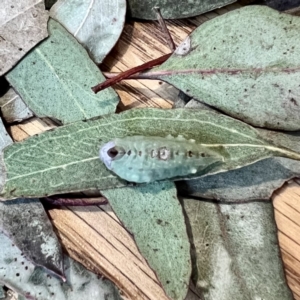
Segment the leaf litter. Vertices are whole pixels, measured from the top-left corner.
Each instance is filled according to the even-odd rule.
[[[82,135],[77,135],[73,133],[77,130],[80,130],[85,127],[83,123],[77,123],[79,124],[75,124],[57,129],[53,132],[48,135],[47,134],[43,134],[37,137],[32,138],[25,142],[18,145],[14,145],[9,147],[5,150],[5,153],[9,155],[16,156],[8,163],[12,163],[11,165],[6,165],[6,167],[8,166],[8,174],[14,174],[13,176],[15,176],[15,174],[18,174],[17,176],[24,176],[14,170],[12,171],[14,167],[12,162],[14,159],[19,161],[26,162],[25,156],[27,158],[25,154],[21,154],[19,157],[19,154],[23,152],[28,151],[29,157],[30,155],[32,159],[33,158],[25,168],[24,167],[25,172],[23,173],[25,178],[28,176],[29,181],[24,183],[23,187],[20,188],[20,191],[17,191],[16,195],[23,195],[23,194],[25,190],[25,195],[28,190],[26,190],[25,185],[29,186],[35,182],[35,178],[33,177],[30,178],[29,172],[26,171],[26,168],[29,168],[29,164],[33,162],[34,161],[36,161],[35,157],[45,158],[48,164],[47,157],[50,162],[53,157],[55,158],[55,154],[59,153],[59,152],[63,147],[63,145],[68,147],[66,147],[69,153],[65,153],[69,155],[71,159],[66,162],[71,164],[71,165],[75,164],[76,166],[77,161],[75,160],[72,161],[72,158],[78,158],[78,157],[75,156],[82,150],[86,151],[89,154],[84,158],[88,160],[94,158],[91,156],[89,156],[91,152],[87,149],[89,148],[84,149],[80,149],[80,143],[76,144],[72,139],[66,139],[66,135],[70,135],[76,139],[82,139]],[[195,130],[195,133],[192,133],[197,135],[196,130],[199,127],[195,126],[191,126],[187,125],[187,128],[183,128],[183,129],[178,126],[177,126],[174,131],[173,126],[173,119],[171,123],[171,117],[169,121],[169,123],[162,120],[157,120],[153,115],[152,117],[153,119],[151,123],[151,121],[139,122],[138,124],[134,124],[135,118],[130,119],[129,117],[127,121],[127,126],[123,127],[118,125],[122,125],[125,124],[121,122],[121,124],[117,124],[116,128],[112,128],[114,129],[109,128],[109,130],[105,131],[104,129],[104,133],[103,136],[98,137],[100,141],[97,142],[97,148],[96,145],[96,141],[95,139],[96,133],[91,131],[90,132],[81,142],[85,142],[87,141],[88,146],[92,146],[93,150],[91,150],[96,152],[96,148],[99,149],[99,147],[103,141],[108,140],[113,137],[118,136],[119,136],[121,131],[124,135],[131,135],[142,132],[145,135],[152,135],[157,134],[158,131],[159,133],[160,134],[165,135],[166,131],[170,131],[170,127],[173,132],[173,133],[178,134],[178,129],[185,131],[186,133],[191,129]],[[256,140],[258,145],[263,145],[262,148],[268,148],[269,143],[273,144],[272,145],[271,148],[267,149],[271,152],[268,155],[271,153],[275,154],[278,153],[277,151],[291,154],[292,153],[297,156],[297,154],[298,150],[294,150],[292,144],[288,143],[289,138],[281,137],[280,139],[285,141],[281,143],[273,143],[273,140],[269,138],[269,133],[260,136],[257,131],[254,130],[249,127],[249,131],[242,127],[247,125],[244,125],[240,127],[236,125],[239,129],[240,131],[244,133],[243,129],[247,132],[246,136],[251,140],[254,136]],[[278,254],[274,254],[275,258],[271,255],[273,259],[273,266],[276,270],[269,271],[273,274],[273,273],[277,275],[275,276],[279,276],[279,279],[275,281],[277,282],[279,281],[282,282],[282,286],[278,289],[274,289],[274,293],[276,294],[276,298],[279,294],[282,299],[291,299],[289,290],[287,289],[283,278],[284,278],[282,271],[281,263],[279,259],[278,258]],[[71,188],[69,187],[73,185],[74,188],[75,184],[76,183],[72,183],[67,187],[57,188],[56,186],[56,189],[51,187],[54,187],[56,183],[52,180],[55,175],[48,176],[47,172],[45,172],[42,165],[42,161],[37,161],[37,164],[39,164],[41,168],[37,168],[36,171],[41,174],[46,187],[46,191],[47,192],[52,193],[56,193],[64,191],[73,191],[73,190],[72,186]],[[111,186],[112,187],[125,186],[127,182],[123,182],[117,178],[114,177],[114,175],[108,172],[107,175],[108,179],[106,183],[105,181],[103,185],[107,188]],[[73,171],[68,173],[64,174],[64,171],[55,174],[57,175],[59,181],[64,183],[64,180],[71,178],[71,173],[74,174],[79,170],[78,168],[73,170],[67,170],[69,171]],[[224,207],[224,211],[221,212],[224,213],[228,213],[228,217],[232,216],[238,220],[240,216],[240,215],[236,213],[235,209],[237,208],[233,206],[227,206],[229,207]],[[239,242],[235,235],[233,234],[231,239],[229,239],[226,243],[229,241],[229,243],[237,243],[238,249],[243,249],[247,241],[244,240]],[[49,158],[46,154],[49,154],[45,151],[46,147],[39,152],[38,148],[44,144],[42,143],[47,143],[50,141],[55,145],[47,148],[49,149],[53,149],[53,153],[51,153]],[[234,278],[235,274],[233,274],[233,281],[235,282],[234,287],[232,290],[226,289],[226,297],[232,293],[235,289],[239,291],[241,291],[241,286],[239,286],[239,280]],[[293,130],[297,129],[298,123],[293,121],[292,123],[287,122],[286,124],[280,126],[287,126],[288,130]],[[262,226],[262,231],[266,230],[267,227],[271,227],[270,226],[269,222],[268,224],[263,223],[263,218],[258,217],[258,219],[256,223]],[[252,279],[246,276],[245,275],[246,284],[251,286],[247,286],[248,290],[246,289],[247,292],[253,291],[255,290],[252,285],[251,281]],[[246,268],[244,264],[239,261],[237,261],[237,265],[242,273],[240,274],[246,274],[248,269]],[[123,200],[118,192],[122,193],[120,192],[124,189],[117,190],[110,190],[105,191],[108,193],[110,192],[114,195],[118,195],[117,199]],[[268,249],[263,253],[262,258],[262,264],[260,260],[260,263],[263,266],[266,262],[265,255],[268,256],[269,254],[270,247],[268,247]],[[217,285],[212,288],[206,289],[206,287],[205,286],[204,293],[211,293],[216,292],[216,291],[218,287]],[[210,131],[212,132],[213,138],[211,138],[215,143],[216,141],[216,137],[221,139],[221,132],[215,134],[214,130]],[[79,187],[78,185],[76,190],[81,191],[86,188],[88,189],[90,188],[89,184],[85,185],[80,185],[79,183]],[[86,165],[84,169],[82,174],[88,174],[88,172],[90,172],[91,165]],[[98,121],[98,125],[96,127],[98,131],[98,136],[99,134],[99,123],[101,123],[102,119],[98,120],[92,121],[89,123],[95,125]],[[94,183],[92,180],[93,180],[93,176],[97,176],[100,169],[99,169],[94,174],[92,171],[90,178],[87,179],[90,180]],[[179,51],[179,53],[177,50],[177,55],[175,52],[175,55],[184,56],[189,55],[189,53],[184,53]],[[272,159],[273,160],[278,159],[276,158],[270,158],[262,160],[260,162],[270,161],[273,163]],[[8,188],[6,192],[11,196],[12,196],[11,192],[9,192],[13,190],[8,184]],[[122,203],[116,206],[115,207],[116,210],[122,209],[123,203]],[[215,282],[213,281],[217,278],[212,278],[207,272],[208,276],[208,281]],[[61,157],[56,159],[58,159],[59,163],[62,163],[61,167],[65,162]],[[240,254],[240,253],[235,253],[235,255],[234,259],[239,260]],[[234,161],[230,161],[229,165],[237,167],[237,166]],[[274,239],[274,230],[269,236],[271,240]],[[29,193],[34,193],[30,195],[32,196],[35,193],[34,190],[36,187],[35,185]],[[102,165],[101,174],[103,175],[108,170],[104,170]],[[18,182],[14,182],[17,189],[21,186]],[[245,168],[251,167],[256,164],[251,164],[247,167],[245,167],[241,169],[236,170],[238,171],[241,170]],[[134,225],[133,232],[137,228],[139,228],[139,223],[136,225]],[[261,297],[261,293],[264,293],[264,289],[258,288]],[[42,193],[42,189],[45,193],[45,190],[43,186],[37,194]],[[193,202],[198,203],[200,203],[200,205],[204,205],[205,202],[195,201]],[[78,147],[76,148],[77,152],[71,150],[73,146]],[[244,161],[239,157],[241,163],[242,161],[245,165],[249,164]],[[206,215],[205,212],[201,211],[201,216],[203,217]],[[207,266],[210,268],[214,268],[214,264],[211,264]],[[164,127],[167,128],[160,131],[159,132],[159,127]],[[110,117],[114,122],[114,116],[108,116],[108,121]],[[269,210],[267,209],[261,211],[263,214],[267,212]],[[145,114],[142,118],[147,119],[148,114]],[[203,282],[200,282],[200,288],[203,288]],[[119,214],[124,214],[124,211],[119,210]],[[222,229],[224,224],[222,222],[222,224],[218,226]],[[204,133],[205,133],[205,131],[201,131],[203,132],[198,133],[199,136]],[[278,252],[278,248],[277,248],[273,246],[274,250]],[[259,277],[262,274],[254,273],[257,275],[254,275]],[[159,122],[158,126],[156,127],[155,128],[155,123]],[[270,224],[274,224],[274,220],[272,219]],[[232,229],[228,221],[228,225],[227,227]],[[263,238],[264,237],[268,236],[266,234],[262,234]],[[274,129],[274,125],[271,124],[270,127]],[[249,212],[251,209],[249,205],[248,204],[247,208],[248,206]],[[218,243],[222,244],[224,241],[223,242],[219,240]],[[222,119],[222,117],[218,116],[216,118]],[[83,159],[82,158],[79,153],[79,159]],[[214,298],[209,298],[211,295],[206,299],[216,299]],[[246,291],[242,289],[242,294]],[[106,116],[103,120],[107,121]],[[243,228],[248,227],[243,225],[244,226],[239,229]],[[230,127],[230,121],[227,125],[229,125],[228,127]],[[7,188],[7,182],[4,187]],[[38,150],[31,150],[35,148],[38,149]],[[233,150],[233,154],[237,154],[237,152],[235,153]],[[12,179],[8,178],[8,182]],[[126,218],[131,222],[130,218]],[[271,266],[267,265],[269,266],[265,268],[267,269]],[[208,135],[204,134],[205,138]],[[102,188],[102,186],[101,185],[97,186]],[[275,128],[279,128],[276,125],[275,126]],[[183,91],[187,92],[184,88]],[[124,188],[127,189],[133,189],[131,188]],[[246,293],[245,295],[248,296],[249,292],[248,294]],[[269,127],[269,124],[265,124],[263,125],[268,125]],[[254,158],[252,156],[250,160]],[[255,162],[255,158],[254,160],[251,162]],[[257,211],[257,208],[255,208],[255,211]],[[214,176],[219,176],[217,175],[211,175]],[[253,124],[257,125],[255,122]],[[14,150],[15,152],[17,154],[14,154]],[[249,156],[248,158],[248,163],[249,161]],[[94,172],[97,168],[93,170]],[[223,174],[229,174],[227,173],[229,172],[225,173]],[[65,175],[69,175],[65,177],[64,178]],[[259,270],[255,270],[255,272],[258,271]],[[223,276],[221,280],[222,282],[223,278]],[[40,180],[40,177],[37,179]],[[201,99],[202,101],[202,97],[200,97]],[[135,112],[133,112],[134,116]],[[211,116],[209,113],[207,114]],[[121,119],[122,121],[122,117],[120,117]],[[121,128],[117,128],[118,126]],[[282,160],[286,160],[288,159],[284,159]],[[247,221],[251,221],[249,220],[247,219]],[[269,287],[269,283],[267,286]],[[50,187],[48,190],[47,189],[49,187]],[[185,44],[188,45],[188,43]],[[80,120],[80,118],[77,119]],[[261,156],[260,159],[262,159]],[[48,181],[48,183],[45,182]],[[143,189],[142,186],[141,189]],[[221,290],[224,291],[224,289]],[[212,37],[211,35],[210,38]],[[194,113],[193,111],[192,114]],[[273,150],[276,149],[275,151]],[[60,152],[63,153],[65,152]],[[95,183],[94,186],[95,188]],[[197,234],[198,236],[198,231]],[[201,234],[200,237],[201,239]],[[272,282],[271,285],[273,284]],[[111,298],[114,299],[116,298]],[[230,299],[232,298],[227,298]]]

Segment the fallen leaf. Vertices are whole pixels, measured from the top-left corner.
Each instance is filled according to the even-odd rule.
[[[234,117],[256,126],[276,129],[291,130],[300,130],[300,88],[299,84],[300,58],[299,34],[300,26],[300,19],[294,16],[283,14],[264,6],[248,6],[240,9],[235,10],[206,22],[199,27],[176,49],[174,53],[164,64],[145,74],[150,78],[163,80],[175,86],[187,94]]]
[[[90,90],[90,86],[105,79],[97,67],[91,60],[81,45],[60,24],[53,20],[49,20],[48,27],[50,37],[38,46],[28,55],[11,71],[5,76],[23,100],[36,115],[40,117],[51,117],[65,123],[69,123],[94,117],[114,112],[119,99],[116,93],[111,89],[106,90],[96,95]]]
[[[11,138],[7,132],[5,128],[1,118],[0,119],[0,154],[1,152],[2,153],[3,149],[14,142],[12,140]],[[3,155],[1,153],[0,155],[0,156]]]
[[[41,267],[37,267],[25,258],[23,254],[4,233],[0,233],[1,239],[0,266],[0,282],[18,293],[26,297],[26,299],[39,300],[57,299],[62,300],[102,299],[117,300],[121,299],[112,283],[106,280],[98,279],[96,275],[87,270],[81,265],[77,263],[67,256],[64,256],[64,267],[67,278],[67,282],[63,283],[57,278],[46,273]]]
[[[262,3],[267,5],[270,7],[278,10],[281,11],[289,10],[300,6],[300,1],[298,0],[284,0],[286,1],[278,0],[266,0],[262,1]]]
[[[33,116],[33,113],[23,101],[19,95],[15,92],[13,88],[10,88],[6,94],[1,97],[0,98],[0,104],[2,116],[5,120],[8,123],[19,122],[24,120]]]
[[[133,235],[136,243],[141,253],[147,261],[150,267],[153,269],[170,299],[177,300],[184,299],[188,291],[191,272],[190,247],[181,206],[177,198],[177,193],[174,184],[170,182],[164,182],[145,185],[146,186],[106,190],[101,192],[108,200],[114,211],[123,224]]]
[[[183,199],[184,208],[186,212],[192,248],[192,259],[196,265],[193,274],[193,279],[205,300],[214,300],[218,299],[227,300],[234,300],[257,299],[272,300],[276,299],[287,300],[293,299],[292,293],[287,286],[279,250],[277,236],[277,229],[275,223],[272,202],[256,202],[240,204],[219,204],[188,199]]]
[[[238,169],[229,171],[225,173],[220,173],[215,175],[211,175],[201,178],[177,182],[178,189],[181,194],[217,200],[234,202],[254,200],[269,200],[274,190],[279,188],[288,180],[300,175],[300,162],[284,158],[275,157],[259,161],[251,165]],[[300,132],[288,133],[259,129],[257,133],[267,141],[271,142],[280,147],[285,147],[300,153]],[[190,103],[185,107],[191,107],[194,103]]]
[[[276,155],[299,158],[299,154],[283,147],[276,147],[259,136],[258,131],[248,125],[228,117],[204,110],[176,109],[167,110],[151,108],[134,109],[118,114],[114,114],[86,122],[79,122],[66,126],[58,128],[54,131],[49,131],[8,147],[4,150],[4,160],[6,172],[2,173],[2,177],[7,177],[2,193],[2,197],[8,199],[22,197],[36,197],[54,194],[88,190],[97,188],[103,190],[127,185],[128,183],[122,180],[108,170],[99,158],[99,149],[106,143],[116,137],[140,135],[145,136],[158,136],[165,137],[169,134],[176,136],[180,134],[187,139],[193,139],[198,143],[220,147],[220,152],[227,156],[224,163],[214,165],[208,170],[202,170],[197,176],[229,170],[251,164],[264,158]]]
[[[102,62],[105,57],[113,47],[119,38],[123,29],[126,11],[126,0],[92,0],[86,1],[82,0],[76,1],[58,0],[50,10],[50,16],[62,24],[86,49],[94,61],[98,64]]]
[[[47,29],[47,23],[49,16],[44,6],[44,1],[40,0],[1,0],[0,17],[0,75],[2,75],[12,68],[26,53],[42,40],[48,36]]]
[[[46,269],[60,277],[64,278],[62,250],[59,242],[54,232],[51,224],[44,210],[43,206],[38,199],[18,199],[7,202],[0,203],[0,231],[4,232],[31,262]]]
[[[156,14],[152,11],[154,7],[159,7],[161,11],[163,18],[170,19],[185,18],[202,14],[209,11],[219,8],[237,1],[233,0],[211,0],[213,1],[205,0],[182,1],[166,0],[148,0],[142,2],[138,0],[128,0],[128,5],[129,13],[132,17],[141,19],[156,20],[157,18]]]

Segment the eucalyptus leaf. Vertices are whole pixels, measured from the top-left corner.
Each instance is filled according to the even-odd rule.
[[[5,292],[4,287],[0,286],[0,299],[2,299],[6,297],[6,293]]]
[[[278,10],[281,11],[289,10],[300,6],[300,1],[298,0],[283,0],[285,1],[279,0],[263,0],[262,3],[268,5],[268,6]]]
[[[300,130],[300,87],[299,83],[300,59],[300,18],[280,13],[270,8],[262,6],[248,6],[230,12],[206,22],[199,27],[179,46],[171,57],[163,64],[145,74],[148,78],[163,80],[175,86],[187,94],[221,110],[227,114],[259,127],[288,130]]]
[[[44,133],[8,147],[4,151],[4,161],[6,172],[2,172],[2,177],[6,179],[4,187],[1,193],[2,197],[8,199],[22,197],[36,197],[54,194],[87,190],[96,188],[101,189],[108,189],[127,185],[128,183],[122,180],[108,170],[99,158],[99,149],[109,141],[117,137],[134,136],[158,136],[165,137],[169,134],[176,136],[181,135],[187,139],[194,139],[196,143],[216,148],[226,158],[224,163],[212,165],[209,169],[204,169],[193,176],[198,176],[227,171],[251,164],[262,159],[273,156],[281,156],[299,159],[300,155],[294,151],[268,143],[260,137],[258,131],[250,126],[234,119],[205,110],[175,109],[167,110],[151,108],[134,109],[118,114],[114,114],[86,122],[77,122],[68,126],[58,128],[54,131]]]
[[[21,295],[25,296],[26,299],[39,300],[57,299],[62,300],[80,300],[84,299],[107,300],[119,300],[120,298],[117,291],[110,281],[98,279],[96,275],[87,270],[81,265],[77,263],[67,256],[64,256],[64,267],[67,278],[67,282],[64,283],[55,277],[48,274],[40,267],[36,267],[24,257],[23,253],[18,249],[6,235],[0,233],[1,242],[0,263],[0,283],[4,284]]]
[[[0,203],[0,230],[5,233],[30,261],[36,265],[41,266],[60,277],[64,279],[63,263],[63,259],[61,247],[43,206],[38,199],[18,199],[7,202]]]
[[[50,16],[62,24],[87,50],[92,58],[97,64],[101,63],[107,54],[108,54],[119,38],[123,29],[126,11],[126,0],[91,0],[87,1],[83,0],[72,1],[64,0],[58,0],[50,10]]]
[[[300,162],[284,158],[275,157],[259,161],[251,165],[238,169],[218,174],[192,180],[177,182],[178,189],[181,194],[225,201],[243,201],[269,199],[274,191],[280,187],[288,180],[295,177],[300,176]],[[278,146],[288,148],[300,153],[300,132],[289,133],[284,133],[260,129],[258,132],[265,140],[272,142]]]
[[[47,29],[47,23],[49,16],[48,12],[45,9],[43,0],[1,0],[0,17],[0,76],[10,70],[30,49],[31,49],[42,40],[48,36]]]
[[[276,299],[285,300],[293,299],[292,293],[287,286],[284,273],[278,245],[277,235],[272,202],[255,202],[243,204],[218,204],[188,199],[183,199],[184,208],[186,212],[190,230],[190,237],[192,245],[192,257],[196,266],[193,273],[193,279],[201,293],[203,300],[244,300],[257,299],[272,300]]]
[[[2,115],[2,116],[5,120],[7,123],[18,122],[22,121],[29,118],[33,116],[33,113],[23,101],[19,95],[15,92],[13,88],[10,88],[7,93],[0,97],[0,104]]]
[[[184,299],[188,291],[191,272],[190,247],[189,240],[187,234],[182,208],[177,198],[177,193],[174,184],[170,182],[163,182],[161,183],[154,183],[141,187],[131,187],[102,191],[102,194],[107,198],[115,213],[124,225],[133,235],[136,243],[141,253],[155,272],[162,285],[170,299],[177,300]]]
[[[231,3],[236,2],[235,0],[192,0],[188,1],[174,0],[149,0],[145,1],[133,0],[128,0],[129,14],[133,17],[141,19],[156,20],[157,18],[156,14],[152,11],[154,7],[160,7],[163,18],[168,19],[172,19],[185,18],[202,14],[209,11],[222,7]]]
[[[50,19],[48,26],[50,37],[38,46],[17,65],[6,77],[23,100],[35,114],[40,117],[51,117],[65,123],[69,123],[115,112],[115,109],[118,102],[118,95],[111,89],[102,91],[96,95],[91,91],[90,87],[105,79],[97,67],[91,60],[86,52],[73,36],[56,21]]]

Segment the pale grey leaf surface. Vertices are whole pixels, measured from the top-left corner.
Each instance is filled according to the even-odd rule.
[[[126,11],[126,0],[91,0],[87,1],[83,0],[74,1],[62,0],[58,0],[53,6],[50,11],[50,16],[62,24],[86,49],[89,53],[91,57],[97,64],[101,63],[104,58],[108,54],[119,38],[123,29]]]
[[[33,113],[23,101],[19,95],[15,92],[13,88],[10,88],[7,93],[0,97],[0,104],[2,115],[2,116],[5,120],[7,123],[18,122],[22,121],[29,118],[33,116]]]
[[[212,165],[210,169],[201,171],[197,176],[226,171],[248,165],[267,157],[276,156],[285,156],[299,159],[299,153],[282,147],[276,147],[260,137],[257,130],[242,122],[205,110],[175,109],[166,110],[151,108],[134,109],[118,114],[112,114],[98,119],[85,122],[78,122],[49,131],[8,147],[4,150],[4,159],[7,176],[5,186],[1,193],[3,198],[36,197],[54,194],[93,189],[105,189],[123,186],[128,184],[109,171],[101,161],[99,157],[99,150],[107,142],[117,137],[136,136],[158,136],[165,137],[170,134],[174,136],[182,135],[186,139],[194,139],[196,142],[218,147],[218,151],[226,156],[224,163]]]
[[[264,6],[248,6],[230,12],[206,22],[196,29],[191,35],[174,53],[165,63],[149,72],[153,78],[163,80],[175,86],[187,94],[221,110],[227,114],[259,127],[288,130],[300,130],[300,88],[299,84],[300,60],[300,21],[299,17],[283,14]]]
[[[181,194],[225,201],[241,201],[270,199],[273,191],[279,188],[288,180],[294,177],[300,176],[300,162],[284,158],[275,157],[259,161],[253,164],[239,169],[233,170],[227,172],[191,180],[178,182],[177,186]],[[264,139],[270,141],[277,146],[286,147],[300,153],[300,132],[288,133],[284,133],[273,131],[259,129],[258,132]]]
[[[39,45],[29,54],[11,71],[5,76],[17,92],[32,111],[39,117],[51,117],[60,121],[65,124],[98,116],[114,112],[119,99],[114,90],[110,88],[100,92],[96,95],[92,91],[90,87],[104,80],[104,77],[83,48],[70,33],[54,20],[49,20],[48,27],[50,37]]]
[[[149,0],[145,1],[133,0],[128,0],[129,14],[133,17],[141,19],[156,20],[157,18],[156,14],[152,11],[153,7],[160,7],[162,15],[165,19],[172,19],[185,18],[202,14],[209,11],[222,7],[231,3],[236,2],[235,0],[191,0],[187,1],[175,0]]]
[[[46,213],[42,205],[38,199],[17,199],[12,201],[0,203],[0,231],[4,232],[31,262],[46,269],[60,277],[64,277],[62,252],[59,240],[58,240]]]
[[[57,300],[80,300],[84,299],[107,300],[119,300],[120,298],[117,291],[110,281],[98,279],[96,275],[87,270],[81,265],[77,263],[67,256],[64,256],[64,267],[68,282],[64,283],[55,277],[48,274],[40,267],[36,267],[24,257],[23,253],[19,250],[5,234],[0,233],[1,240],[0,263],[0,282],[28,299],[37,300],[46,300],[50,299]]]
[[[45,9],[43,0],[2,0],[0,8],[0,76],[8,71],[31,49],[39,42],[48,36],[47,27],[47,23],[49,16],[48,12]]]
[[[4,184],[6,179],[6,171],[3,158],[3,149],[9,145],[11,145],[13,142],[11,138],[7,132],[5,127],[3,123],[1,117],[0,119],[0,186],[1,188]]]
[[[154,183],[139,187],[132,187],[107,190],[101,192],[108,200],[114,211],[123,224],[133,235],[136,243],[141,253],[147,261],[151,268],[153,269],[170,299],[177,300],[185,298],[188,290],[191,272],[190,247],[189,241],[186,230],[185,222],[181,206],[177,198],[177,192],[173,182],[162,182],[160,183]]]
[[[285,300],[292,300],[293,296],[286,283],[285,277],[279,250],[277,236],[277,229],[275,223],[272,202],[255,202],[243,204],[218,204],[188,199],[183,199],[184,208],[186,212],[192,246],[192,257],[195,267],[192,277],[202,295],[203,300],[252,300],[257,299],[272,300],[276,299]]]

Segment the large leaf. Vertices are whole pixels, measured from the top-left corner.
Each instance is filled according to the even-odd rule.
[[[299,159],[300,155],[288,149],[276,147],[259,136],[258,131],[248,125],[225,116],[203,110],[177,109],[168,110],[149,108],[128,111],[117,115],[113,114],[99,119],[86,122],[79,122],[66,126],[58,128],[54,131],[44,133],[8,147],[4,150],[4,161],[7,174],[2,173],[2,177],[7,177],[2,196],[8,199],[16,197],[34,197],[67,192],[87,190],[95,188],[106,189],[128,184],[109,171],[99,159],[99,150],[102,145],[116,137],[140,135],[145,136],[158,136],[165,137],[169,134],[176,136],[180,134],[187,139],[193,139],[198,143],[204,143],[216,148],[227,157],[223,164],[217,164],[208,170],[204,170],[205,174],[234,169],[274,155],[291,157]],[[193,175],[199,176],[203,173]]]
[[[198,15],[215,9],[227,5],[231,3],[236,2],[236,0],[194,0],[190,1],[172,0],[149,0],[145,1],[133,0],[128,0],[129,12],[132,17],[143,19],[157,19],[157,17],[153,10],[154,7],[160,7],[162,15],[165,19],[170,19],[185,18]]]
[[[118,101],[118,95],[111,89],[106,90],[96,95],[90,90],[90,86],[95,85],[98,81],[103,81],[104,77],[96,66],[91,60],[81,45],[60,24],[53,20],[49,20],[48,27],[50,37],[38,46],[17,65],[12,71],[7,74],[7,78],[23,100],[36,115],[40,117],[51,117],[66,123],[82,120],[114,112]]]
[[[291,292],[287,286],[280,256],[272,204],[271,202],[263,202],[231,205],[225,204],[220,204],[184,199],[183,202],[190,228],[190,235],[193,246],[192,257],[196,266],[193,275],[193,279],[205,300],[233,300],[257,299],[272,300],[277,299],[284,300],[293,299]]]
[[[24,257],[23,253],[18,249],[6,235],[0,233],[1,240],[0,263],[0,283],[4,284],[20,294],[26,297],[26,299],[39,300],[57,299],[62,300],[80,300],[84,299],[107,300],[119,300],[120,298],[117,291],[111,282],[99,279],[96,275],[88,271],[81,265],[66,256],[64,258],[64,267],[67,277],[67,282],[63,283],[58,279],[48,274],[40,267],[36,267]]]
[[[217,108],[230,115],[256,126],[278,129],[291,130],[300,130],[300,88],[299,84],[300,64],[300,19],[291,15],[281,14],[267,7],[259,6],[248,6],[225,14],[203,24],[192,33],[166,62],[156,69],[147,73],[148,77],[159,79],[169,82],[189,95]]]
[[[227,201],[242,201],[255,200],[270,199],[272,192],[282,186],[284,182],[292,178],[300,175],[300,162],[284,158],[275,157],[259,161],[251,165],[224,173],[213,175],[191,180],[178,182],[177,186],[181,194],[220,200]],[[285,147],[300,153],[300,132],[295,132],[291,134],[259,129],[258,132],[260,136],[280,147]],[[193,103],[189,103],[186,107],[190,107]]]
[[[12,201],[0,203],[0,231],[5,232],[26,257],[36,265],[41,266],[61,277],[64,278],[62,261],[63,259],[61,247],[59,242],[53,230],[52,226],[42,205],[38,199],[17,199]]]
[[[39,42],[48,36],[47,29],[48,12],[44,10],[44,0],[1,0],[0,21],[0,75],[4,74],[10,69],[32,48]]]
[[[60,22],[69,32],[73,34],[80,43],[86,48],[93,60],[97,63],[101,63],[104,58],[108,54],[119,38],[124,26],[126,7],[126,0],[91,0],[87,1],[83,0],[76,1],[58,0],[51,9],[50,16]]]
[[[190,246],[187,234],[182,208],[177,198],[177,193],[174,184],[170,182],[148,184],[142,187],[132,187],[107,190],[102,192],[108,200],[114,211],[123,224],[133,235],[139,249],[148,262],[150,266],[155,272],[167,294],[172,300],[183,299],[187,295],[191,272]]]
[[[33,113],[23,101],[19,95],[15,92],[13,88],[10,88],[7,93],[0,97],[0,103],[2,116],[5,120],[6,122],[10,123],[18,121],[18,122],[24,120],[33,116]]]

